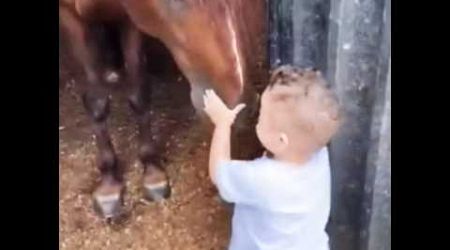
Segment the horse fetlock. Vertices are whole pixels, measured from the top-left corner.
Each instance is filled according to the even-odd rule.
[[[117,167],[117,158],[113,151],[106,150],[104,151],[99,153],[98,159],[99,163],[99,167],[102,174],[112,174]]]
[[[88,113],[95,121],[100,122],[105,121],[109,114],[109,103],[110,101],[108,95],[104,93],[97,91],[87,91],[83,96],[83,103]]]
[[[129,105],[135,114],[139,115],[143,115],[148,109],[148,105],[142,97],[140,93],[132,93],[128,98]]]
[[[141,162],[145,165],[153,164],[157,164],[158,160],[158,159],[155,147],[151,144],[144,144],[139,147],[139,151],[138,156]]]

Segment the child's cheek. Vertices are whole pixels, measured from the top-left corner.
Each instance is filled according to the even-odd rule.
[[[256,133],[258,138],[260,142],[264,145],[264,141],[263,134],[261,127],[262,126],[258,123],[256,127]]]
[[[261,130],[260,132],[261,129],[259,123],[256,125],[256,133],[259,140],[261,141]]]
[[[256,130],[257,136],[259,140],[263,146],[263,147],[267,149],[269,140],[267,133],[262,127],[263,126],[257,125]]]

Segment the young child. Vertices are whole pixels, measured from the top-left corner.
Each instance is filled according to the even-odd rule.
[[[235,204],[232,226],[232,234],[229,250],[329,250],[328,237],[325,230],[330,208],[330,173],[328,155],[326,145],[337,131],[341,121],[339,105],[335,97],[325,86],[325,82],[319,72],[286,66],[282,66],[272,74],[269,85],[262,95],[259,120],[256,127],[259,140],[267,150],[269,155],[250,161],[230,160],[230,136],[231,126],[237,114],[245,107],[241,103],[232,110],[228,109],[219,97],[212,90],[207,90],[204,97],[205,111],[215,125],[211,146],[209,166],[209,175],[224,200]]]

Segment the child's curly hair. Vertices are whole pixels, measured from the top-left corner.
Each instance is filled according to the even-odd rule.
[[[337,98],[333,92],[328,88],[326,81],[318,70],[310,69],[304,69],[287,65],[283,65],[274,70],[271,75],[268,89],[274,92],[272,101],[278,104],[280,108],[288,112],[288,116],[293,122],[289,124],[284,124],[285,129],[293,133],[300,132],[307,132],[314,136],[320,146],[326,145],[339,129],[343,119],[341,109]]]

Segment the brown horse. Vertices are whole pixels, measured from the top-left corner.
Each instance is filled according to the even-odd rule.
[[[140,32],[158,39],[168,48],[180,69],[190,82],[192,104],[202,117],[202,96],[206,88],[213,88],[228,106],[233,107],[240,102],[253,102],[255,82],[261,77],[265,77],[266,8],[264,0],[76,0],[60,0],[60,22],[71,42],[74,55],[83,67],[88,84],[83,96],[84,105],[93,122],[99,153],[99,166],[102,176],[101,183],[94,193],[94,203],[103,216],[110,217],[117,215],[120,210],[123,185],[122,175],[117,163],[117,158],[106,127],[106,121],[108,114],[109,101],[104,82],[108,80],[100,76],[100,64],[96,58],[97,54],[88,31],[91,26],[103,23],[114,24],[121,32],[121,43],[125,69],[130,91],[129,102],[132,109],[138,116],[140,145],[139,150],[139,158],[144,168],[144,177],[145,197],[151,200],[158,200],[169,196],[167,176],[163,168],[159,165],[158,154],[152,144],[149,123],[149,105],[147,83],[143,80],[141,65],[139,58],[143,38]],[[249,113],[240,115],[237,123],[249,127],[245,120]]]

